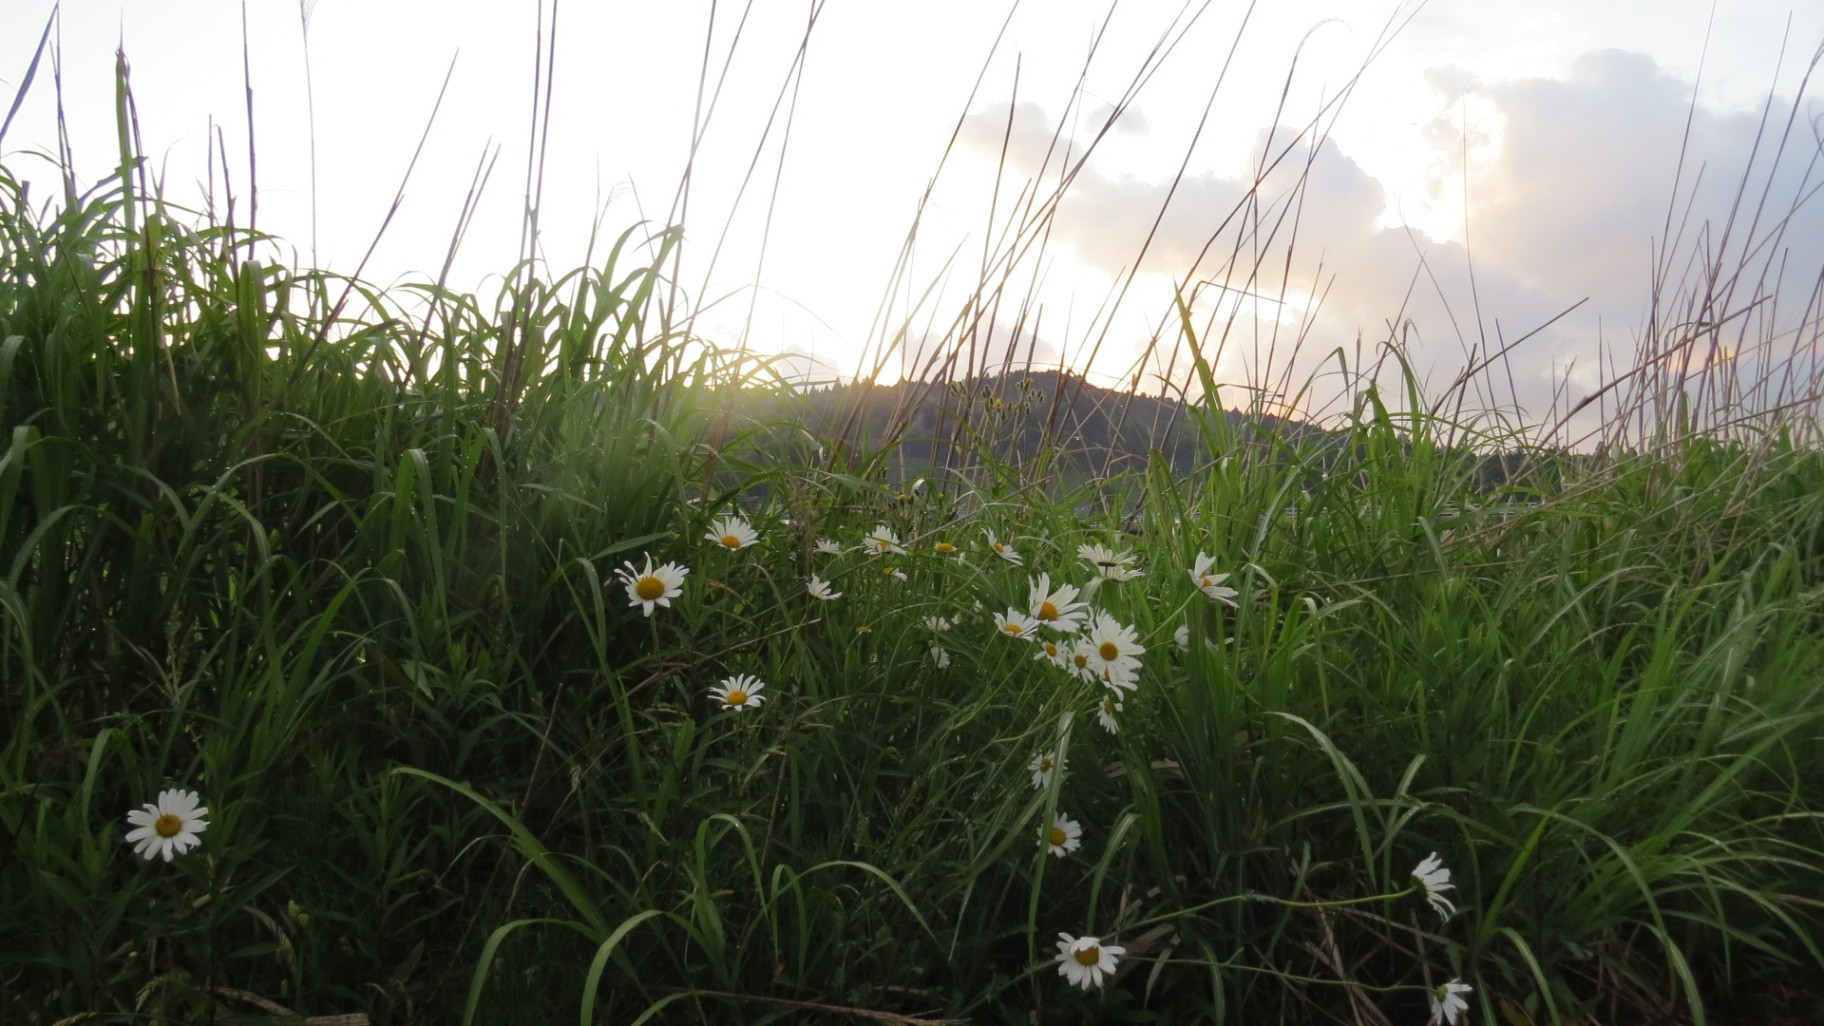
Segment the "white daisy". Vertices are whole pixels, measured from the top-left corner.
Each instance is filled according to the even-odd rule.
[[[880,523],[870,534],[865,537],[861,545],[862,549],[871,555],[882,555],[890,553],[905,555],[906,551],[902,546],[895,532],[885,525]]]
[[[813,574],[808,580],[806,588],[808,594],[814,598],[827,601],[842,597],[842,593],[833,591],[831,583]]]
[[[931,616],[925,618],[923,622],[926,627],[935,632],[941,633],[949,631],[952,626],[951,622],[946,618],[939,616]]]
[[[1078,551],[1079,558],[1090,564],[1102,578],[1117,581],[1126,581],[1143,575],[1143,571],[1132,567],[1136,557],[1125,551],[1117,553],[1113,550],[1098,544],[1086,543],[1079,546]]]
[[[1068,853],[1077,851],[1081,846],[1082,827],[1078,822],[1070,819],[1060,812],[1047,833],[1046,840],[1049,854],[1060,858]]]
[[[1060,668],[1068,668],[1068,655],[1066,647],[1060,642],[1049,639],[1041,639],[1040,644],[1040,651],[1034,655],[1034,660],[1048,662]]]
[[[1189,573],[1191,580],[1206,596],[1232,608],[1236,608],[1236,603],[1232,600],[1239,594],[1235,589],[1224,586],[1224,582],[1229,578],[1229,573],[1215,574],[1210,573],[1214,561],[1213,557],[1199,553]]]
[[[1096,679],[1107,688],[1118,692],[1122,690],[1137,691],[1140,665],[1137,660],[1127,660],[1103,666]]]
[[[1179,649],[1188,651],[1190,647],[1190,633],[1188,625],[1182,624],[1175,629],[1173,637],[1174,643]]]
[[[1100,725],[1111,734],[1119,734],[1119,724],[1115,714],[1122,712],[1124,707],[1118,697],[1118,692],[1105,693],[1098,703],[1097,714]]]
[[[1102,679],[1091,666],[1090,646],[1087,639],[1079,638],[1072,646],[1063,667],[1079,679],[1093,682]]]
[[[1023,559],[1012,545],[997,540],[993,531],[986,531],[987,545],[993,553],[1009,563],[1016,565],[1022,565]]]
[[[1451,871],[1443,866],[1437,853],[1433,852],[1414,869],[1411,875],[1425,887],[1427,901],[1438,911],[1442,918],[1447,919],[1454,913],[1454,904],[1441,892],[1455,889],[1451,879]]]
[[[169,863],[175,854],[184,854],[192,847],[200,845],[200,834],[210,825],[202,818],[210,811],[205,807],[199,807],[200,798],[195,791],[169,789],[159,792],[157,803],[147,803],[140,809],[126,813],[127,822],[135,828],[126,834],[125,841],[134,845],[134,851],[148,860],[161,857]]]
[[[1106,613],[1097,612],[1092,620],[1086,638],[1090,667],[1099,679],[1114,686],[1117,679],[1132,683],[1140,665],[1137,657],[1146,651],[1138,642],[1134,627],[1121,625]]]
[[[681,596],[681,587],[689,570],[674,563],[668,563],[655,568],[649,554],[645,554],[645,569],[638,569],[628,560],[624,565],[624,569],[616,571],[616,575],[624,584],[631,605],[642,606],[644,616],[650,616],[655,605],[670,607],[670,599]]]
[[[949,652],[940,646],[934,646],[930,648],[929,653],[934,666],[940,669],[946,668],[950,665],[951,659]]]
[[[1075,586],[1060,585],[1055,591],[1051,591],[1049,573],[1041,573],[1038,578],[1031,581],[1029,591],[1029,610],[1033,618],[1043,625],[1065,633],[1076,633],[1087,608],[1086,603],[1076,601],[1078,590]]]
[[[1010,607],[1005,614],[995,614],[996,629],[1000,634],[1023,640],[1032,640],[1039,625],[1036,620]]]
[[[1467,1011],[1469,1005],[1460,995],[1474,991],[1472,987],[1454,979],[1432,989],[1428,994],[1430,1009],[1429,1026],[1439,1026],[1443,1024],[1455,1026],[1459,1014]]]
[[[1078,558],[1090,564],[1099,574],[1103,567],[1119,565],[1121,561],[1113,550],[1098,543],[1083,543],[1078,546],[1077,551]]]
[[[710,696],[713,700],[720,701],[725,709],[737,712],[752,708],[758,708],[765,699],[758,693],[765,688],[764,683],[752,675],[743,674],[725,678],[720,686],[710,689]]]
[[[1092,987],[1101,987],[1106,977],[1112,976],[1120,956],[1126,952],[1123,947],[1102,944],[1100,938],[1088,936],[1074,938],[1066,933],[1060,933],[1056,960],[1059,964],[1059,973],[1070,983],[1086,991]]]
[[[933,547],[933,551],[938,555],[946,556],[951,555],[956,555],[960,557],[961,553],[955,545],[949,541],[940,539],[934,542]]]
[[[907,575],[896,567],[892,566],[886,566],[883,571],[883,575],[904,582],[908,581]]]
[[[757,533],[746,520],[738,516],[726,516],[715,521],[705,535],[705,539],[731,550],[737,550],[756,544],[758,540]]]
[[[1032,785],[1034,789],[1042,789],[1050,784],[1059,760],[1051,753],[1042,753],[1035,757],[1029,766],[1032,777]]]
[[[841,548],[840,544],[831,539],[819,537],[815,542],[814,547],[816,552],[824,554],[834,555],[841,553]]]

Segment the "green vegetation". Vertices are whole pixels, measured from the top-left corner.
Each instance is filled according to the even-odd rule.
[[[229,1022],[360,1012],[379,1022],[1421,1022],[1451,980],[1474,1023],[1688,1020],[1817,977],[1824,884],[1824,457],[1773,432],[1747,443],[1696,431],[1593,459],[1523,459],[1495,490],[1459,425],[1363,385],[1351,412],[1319,433],[1243,430],[1212,402],[1191,406],[1205,458],[1186,476],[1159,457],[1059,490],[1044,459],[1015,463],[987,420],[956,434],[969,458],[904,492],[893,445],[836,444],[795,418],[743,415],[766,369],[694,337],[664,287],[678,232],[622,236],[590,266],[549,282],[523,272],[495,304],[428,284],[392,291],[259,259],[264,239],[178,211],[145,188],[123,143],[123,175],[47,213],[0,173],[0,820],[0,1022]],[[136,857],[125,816],[167,789],[195,790],[209,811],[198,845],[168,860]],[[1076,632],[1001,626],[1073,598],[1032,592],[1041,572],[1107,617]],[[1124,948],[1111,973],[1072,987],[1056,959],[1060,932]],[[689,570],[669,604],[642,607],[632,580],[669,561]],[[765,682],[757,707],[733,709],[709,691],[744,673]],[[1087,678],[1069,670],[1073,637],[1114,646]],[[1413,871],[1435,851],[1455,888],[1432,897]],[[1131,555],[1135,578],[1096,564],[1083,545]]]

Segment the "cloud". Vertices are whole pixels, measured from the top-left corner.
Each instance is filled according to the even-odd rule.
[[[1656,278],[1662,277],[1657,323],[1660,349],[1689,339],[1701,350],[1749,351],[1765,371],[1817,339],[1816,311],[1805,324],[1804,305],[1824,266],[1824,199],[1813,194],[1824,177],[1814,123],[1816,104],[1772,97],[1762,112],[1717,111],[1692,104],[1693,86],[1667,74],[1642,55],[1606,50],[1582,55],[1564,80],[1528,79],[1480,84],[1500,119],[1498,150],[1483,175],[1472,180],[1471,244],[1478,263],[1560,304],[1588,296],[1588,309],[1557,335],[1557,351],[1594,361],[1597,319],[1628,362],[1648,327]],[[1697,332],[1690,325],[1731,319],[1720,332]],[[1781,143],[1791,117],[1793,130]]]
[[[1140,108],[1130,106],[1121,110],[1120,115],[1116,118],[1116,106],[1106,102],[1098,102],[1085,108],[1079,119],[1079,128],[1086,137],[1093,136],[1107,126],[1117,135],[1146,136],[1152,128],[1150,120]]]
[[[1663,233],[1691,90],[1659,71],[1650,57],[1610,50],[1579,56],[1567,80],[1534,79],[1486,84],[1480,90],[1498,111],[1501,123],[1498,156],[1486,175],[1473,178],[1472,238],[1480,257],[1556,291],[1640,297],[1647,281],[1650,239]],[[1727,162],[1730,147],[1752,147],[1753,125],[1739,118],[1715,117],[1699,109],[1693,123],[1695,140],[1710,163]],[[1718,163],[1717,172],[1736,178]]]
[[[1143,259],[1142,269],[1193,290],[1206,356],[1233,380],[1283,379],[1291,392],[1339,346],[1393,335],[1417,342],[1419,373],[1447,384],[1464,361],[1461,337],[1476,344],[1479,332],[1438,297],[1470,303],[1469,267],[1461,246],[1432,244],[1407,232],[1376,227],[1387,203],[1383,186],[1328,140],[1313,146],[1293,131],[1282,128],[1260,134],[1246,176],[1190,172],[1175,182],[1101,174],[1092,163],[1073,182],[1052,226],[1051,240],[1070,248],[1078,260],[1117,275]],[[1009,161],[1022,174],[1037,177],[1048,170],[1039,140],[1044,113],[1024,104],[1014,114]],[[1170,351],[1145,346],[1141,378],[1188,379],[1192,362]],[[1521,281],[1478,281],[1480,293],[1505,307],[1544,308]],[[1287,293],[1322,296],[1317,319],[1301,333],[1296,307],[1278,302]],[[986,125],[996,119],[1007,130],[1005,105],[984,117],[966,141],[980,147]],[[1117,361],[1141,355],[1132,347],[1113,345],[1104,350]],[[1148,299],[1170,310],[1171,291],[1152,290]],[[1130,374],[1132,365],[1099,368],[1111,374]],[[1286,247],[1293,248],[1292,274],[1286,276]],[[1256,345],[1264,320],[1269,339]]]
[[[998,375],[1018,371],[1058,369],[1062,366],[1058,349],[1024,327],[1016,328],[996,322],[984,323],[976,333],[965,335],[961,342],[953,342],[944,336],[926,334],[911,342],[901,358],[901,373],[904,378],[949,380],[986,375]]]
[[[1631,366],[1651,311],[1656,254],[1668,273],[1658,324],[1717,319],[1763,301],[1754,314],[1729,322],[1734,336],[1710,340],[1769,360],[1817,339],[1817,312],[1800,316],[1824,265],[1824,196],[1812,195],[1824,178],[1813,105],[1774,97],[1762,114],[1692,108],[1693,89],[1640,54],[1605,49],[1578,57],[1565,77],[1486,81],[1461,68],[1435,68],[1427,76],[1442,103],[1473,102],[1480,116],[1469,124],[1469,246],[1379,225],[1388,204],[1383,186],[1329,140],[1300,139],[1284,127],[1261,134],[1249,173],[1188,173],[1176,182],[1102,174],[1093,161],[1077,176],[1059,207],[1050,236],[1082,262],[1116,274],[1133,265],[1145,246],[1143,269],[1182,283],[1212,280],[1273,298],[1283,289],[1321,296],[1317,315],[1302,325],[1306,369],[1357,339],[1402,338],[1416,370],[1435,390],[1529,331],[1541,329],[1481,380],[1487,403],[1519,403],[1534,423],[1587,395],[1609,363]],[[1053,176],[1065,146],[1041,108],[1023,103],[972,117],[964,143],[999,154],[1003,135],[1011,168],[1032,177]],[[1430,126],[1435,188],[1463,173],[1462,111],[1450,108]],[[1199,311],[1206,318],[1255,317],[1260,307],[1219,301],[1224,290],[1211,289]],[[1707,267],[1721,267],[1723,286],[1709,288]]]
[[[848,376],[838,364],[827,357],[809,352],[799,347],[788,347],[785,352],[765,359],[769,375],[780,382],[800,388],[812,388],[839,383]]]
[[[962,144],[993,160],[1004,157],[1009,167],[1029,176],[1055,176],[1071,152],[1073,140],[1039,104],[1023,100],[1018,105],[1000,101],[964,118],[959,140]],[[1074,155],[1081,155],[1081,146],[1075,146]]]

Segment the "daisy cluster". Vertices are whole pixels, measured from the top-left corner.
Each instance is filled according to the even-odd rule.
[[[1137,624],[1125,622],[1106,604],[1104,589],[1146,576],[1134,554],[1089,541],[1078,546],[1073,567],[1080,583],[1068,583],[1044,569],[1034,574],[1014,541],[987,529],[978,548],[982,565],[1003,575],[1025,571],[1024,601],[990,613],[982,596],[994,593],[994,574],[980,574],[975,601],[949,609],[959,620],[937,612],[922,616],[917,623],[939,640],[950,636],[975,615],[981,627],[1014,646],[1032,646],[1031,660],[1049,668],[1061,686],[1077,685],[1096,692],[1093,710],[1100,725],[1110,736],[1119,732],[1126,699],[1140,692],[1148,650]],[[809,541],[809,559],[830,561],[852,550],[864,555],[858,566],[822,565],[804,578],[802,600],[814,606],[838,602],[846,595],[834,583],[843,574],[901,585],[911,580],[904,568],[918,558],[890,525],[879,524],[850,546],[822,536]],[[200,845],[208,811],[194,791],[168,788],[156,800],[128,813],[125,841],[147,860],[170,860]],[[1127,949],[1097,936],[1059,933],[1054,962],[1065,982],[1085,992],[1103,987],[1117,976]],[[649,552],[637,564],[629,560],[614,574],[628,604],[648,619],[684,596],[690,568],[677,562],[656,563]],[[707,699],[726,714],[759,713],[770,697],[766,683],[754,673],[735,673],[707,689]],[[1454,914],[1452,874],[1435,851],[1411,870],[1407,893],[1419,893],[1445,921]],[[714,550],[733,555],[761,545],[761,533],[745,517],[730,515],[714,518],[701,538]],[[1053,811],[1038,840],[1046,855],[1064,859],[1084,848],[1085,826],[1062,811]],[[1454,979],[1426,990],[1432,1026],[1454,1026],[1467,1011],[1470,986]],[[1200,552],[1186,572],[1196,593],[1223,606],[1236,609],[1237,592],[1226,585],[1228,574],[1213,572],[1214,558]],[[1032,789],[1059,788],[1065,754],[1061,747],[1035,754],[1027,766]],[[969,553],[952,539],[940,538],[920,545],[934,559],[963,560]],[[930,663],[940,670],[951,665],[950,649],[940,642],[930,645]],[[1180,649],[1189,645],[1189,626],[1180,623],[1173,636]]]
[[[934,639],[928,647],[929,664],[940,670],[950,667],[955,644],[946,640],[969,630],[971,620],[1012,646],[1031,646],[1031,660],[1053,674],[1060,686],[1081,686],[1095,695],[1090,710],[1109,735],[1120,733],[1127,700],[1140,693],[1147,674],[1148,649],[1139,624],[1124,620],[1118,610],[1147,604],[1140,595],[1121,600],[1119,586],[1147,576],[1134,553],[1095,542],[1083,542],[1063,575],[1031,566],[1019,540],[984,529],[973,547],[948,537],[906,540],[892,527],[881,522],[852,543],[824,537],[804,539],[813,570],[803,577],[801,600],[815,607],[841,601],[851,586],[894,588],[912,581],[906,569],[952,571],[958,565],[924,560],[974,561],[968,599],[946,604],[914,621]],[[1127,949],[1096,936],[1059,933],[1055,962],[1058,973],[1067,983],[1084,991],[1103,987],[1116,976]],[[690,568],[675,562],[657,563],[646,553],[639,564],[629,561],[615,574],[629,606],[649,617],[683,595]],[[1208,554],[1198,553],[1184,573],[1191,583],[1185,602],[1207,602],[1235,610],[1238,593]],[[706,695],[719,710],[737,714],[762,708],[767,685],[752,673],[723,677]],[[1427,902],[1446,920],[1453,914],[1451,874],[1434,851],[1412,871],[1409,890],[1422,892]],[[747,518],[731,515],[712,520],[702,538],[714,550],[735,554],[763,543],[760,533]],[[1085,825],[1058,810],[1042,828],[1038,841],[1047,855],[1062,859],[1083,850]],[[1455,980],[1427,990],[1433,1026],[1455,1026],[1472,988]],[[1036,753],[1027,765],[1029,784],[1039,791],[1059,785],[1066,752],[1059,748]],[[986,596],[1006,594],[1008,574],[1023,574],[1024,599],[995,609]],[[1190,646],[1190,626],[1180,622],[1172,636],[1180,649]],[[958,647],[986,657],[994,643],[978,641]],[[845,566],[843,557],[853,551],[860,556]]]

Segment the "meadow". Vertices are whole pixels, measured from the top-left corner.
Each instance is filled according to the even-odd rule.
[[[515,266],[491,297],[424,282],[387,288],[275,259],[273,239],[169,203],[149,184],[123,113],[121,175],[47,206],[0,171],[0,820],[0,1020],[9,1023],[346,1023],[749,1022],[1592,1023],[1803,1021],[1824,964],[1824,469],[1811,399],[1753,421],[1634,390],[1593,454],[1493,431],[1455,400],[1365,378],[1322,435],[1241,429],[1225,412],[1187,315],[1184,351],[1207,388],[1192,406],[1209,458],[1190,476],[1153,462],[1060,487],[1048,457],[1013,463],[997,440],[1005,409],[957,428],[972,457],[911,479],[892,458],[904,426],[865,441],[742,416],[738,388],[795,400],[765,361],[697,336],[673,276],[680,229],[629,229],[576,271]],[[1624,433],[1647,408],[1679,410],[1644,437]]]

